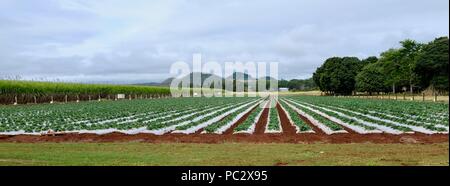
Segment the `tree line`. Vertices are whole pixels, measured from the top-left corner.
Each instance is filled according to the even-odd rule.
[[[294,91],[305,91],[316,90],[317,88],[317,87],[312,77],[308,79],[294,79],[287,81],[289,80],[279,80],[278,83],[278,87],[290,88],[289,89],[289,90]]]
[[[332,95],[349,95],[358,92],[365,92],[369,94],[382,92],[386,93],[390,92],[395,93],[402,92],[417,93],[428,89],[433,92],[448,93],[449,87],[449,71],[448,66],[449,62],[448,57],[449,47],[448,49],[449,42],[448,37],[439,37],[428,43],[420,43],[416,41],[408,39],[400,42],[401,46],[398,48],[392,48],[381,53],[379,57],[373,56],[361,60],[356,57],[332,57],[327,59],[313,74],[313,80],[320,90]]]

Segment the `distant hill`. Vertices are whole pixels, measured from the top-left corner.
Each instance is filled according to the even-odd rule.
[[[258,80],[264,80],[265,79],[267,81],[276,81],[278,80],[274,78],[269,76],[265,76],[265,77],[258,78]]]
[[[160,85],[165,86],[170,86],[171,83],[174,78],[172,77],[170,78],[168,78],[161,82]]]
[[[220,77],[216,75],[207,73],[202,73],[194,72],[181,78],[181,80],[190,80],[190,82],[193,82],[193,79],[194,75],[199,75],[201,80],[201,84],[203,84],[206,79],[218,80],[222,82],[223,82],[223,78]],[[169,86],[171,85],[171,82],[176,78],[170,77],[172,78],[168,78],[160,83],[160,85]],[[195,86],[200,86],[198,85],[197,85]]]
[[[212,74],[208,73],[193,72],[181,78],[181,80],[188,80],[193,81],[193,76],[195,75],[199,75],[201,80],[201,85],[194,85],[197,86],[201,86],[207,79],[210,80],[216,80],[220,81],[222,86],[225,81],[235,81],[240,84],[242,83],[247,84],[247,83],[255,81],[255,83],[259,83],[257,82],[264,79],[267,81],[277,81],[276,79],[269,76],[267,76],[259,78],[255,78],[250,75],[246,73],[239,72],[235,72],[231,75],[225,78]],[[160,83],[153,83],[155,82],[147,83],[142,83],[138,85],[159,86],[170,86],[172,82],[175,78],[171,77],[166,79]],[[193,85],[192,82],[191,85]]]
[[[251,80],[255,80],[252,76],[246,73],[238,72],[234,72],[234,73],[226,78],[228,80],[242,80],[246,81]]]

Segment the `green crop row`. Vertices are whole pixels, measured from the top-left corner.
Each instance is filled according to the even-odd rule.
[[[277,109],[276,107],[276,103],[275,99],[271,99],[271,107],[269,111],[269,117],[268,126],[268,130],[273,131],[279,131],[281,130],[280,126],[280,122]]]
[[[328,127],[333,131],[343,130],[342,126],[338,125],[340,124],[335,123],[324,117],[307,108],[301,107],[297,104],[299,103],[294,102],[291,100],[289,101],[294,104],[290,104],[292,105],[298,109],[304,112],[312,117],[324,125]]]
[[[374,113],[381,113],[384,115],[391,115],[395,117],[382,116],[381,117],[388,119],[392,119],[396,117],[406,119],[410,119],[416,121],[416,123],[423,123],[440,124],[448,126],[450,121],[448,119],[449,115],[448,104],[444,103],[420,102],[408,102],[388,100],[372,100],[358,99],[344,98],[336,99],[332,97],[306,96],[299,97],[294,97],[295,100],[306,102],[314,104],[320,104],[334,106],[343,108],[350,109],[370,115],[374,115]]]
[[[205,126],[205,131],[210,133],[214,132],[223,126],[224,126],[229,123],[233,121],[238,115],[246,111],[250,107],[243,107],[225,117],[221,120],[206,127]],[[252,106],[251,104],[250,106]]]
[[[234,132],[237,132],[249,130],[250,127],[258,121],[259,117],[258,117],[263,110],[263,108],[260,108],[262,107],[258,105],[249,115],[246,120],[239,125],[234,129]],[[267,102],[265,101],[261,104],[266,104]]]
[[[400,126],[394,125],[390,123],[378,120],[373,119],[362,115],[353,113],[345,110],[338,109],[338,111],[348,116],[354,117],[362,120],[368,122],[376,124],[385,126],[398,130],[405,132],[409,132],[413,130],[412,129],[407,127]]]
[[[334,112],[329,111],[315,105],[307,105],[309,106],[314,108],[314,109],[319,111],[330,116],[338,119],[348,124],[357,126],[365,128],[367,130],[375,130],[376,128],[371,126],[363,125],[365,124],[361,123],[354,119],[346,117],[344,117]],[[322,104],[321,106],[323,106]]]
[[[154,121],[163,122],[160,118],[171,116],[171,118],[213,107],[220,108],[224,105],[228,104],[232,105],[248,101],[251,98],[174,98],[170,99],[132,100],[101,102],[84,102],[78,103],[56,104],[23,105],[15,106],[0,106],[0,132],[12,132],[16,131],[35,132],[44,132],[49,130],[58,131],[91,130],[110,129],[133,129],[147,126]],[[168,117],[167,120],[172,120]]]
[[[248,101],[243,103],[242,103],[232,106],[223,108],[218,110],[214,112],[210,112],[213,113],[209,115],[204,117],[199,120],[195,121],[193,121],[187,120],[191,122],[187,123],[189,124],[183,125],[176,127],[176,130],[185,130],[198,125],[202,123],[206,122],[222,114],[245,104],[249,102]]]
[[[169,87],[136,86],[134,85],[118,85],[96,84],[65,83],[45,82],[22,81],[8,80],[0,80],[0,95],[17,95],[26,94],[42,96],[42,95],[63,94],[73,95],[78,94],[90,94],[94,95],[101,94],[170,94],[170,90]]]
[[[295,111],[284,102],[283,101],[279,101],[280,105],[287,113],[287,114],[291,119],[294,125],[298,126],[299,130],[303,132],[312,130],[312,128],[301,119],[296,111]]]
[[[447,131],[447,129],[441,126],[448,126],[448,104],[439,103],[417,102],[404,102],[384,100],[373,100],[351,99],[335,99],[332,97],[321,97],[303,96],[301,97],[292,97],[291,99],[302,102],[311,104],[338,111],[346,115],[358,118],[372,123],[384,125],[396,129],[404,131],[411,131],[410,127],[395,125],[387,121],[396,122],[405,125],[422,127],[434,131],[441,131],[439,132]],[[357,114],[351,112],[361,113]]]

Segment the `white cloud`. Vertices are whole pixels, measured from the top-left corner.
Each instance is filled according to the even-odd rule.
[[[42,76],[70,80],[77,79],[87,81],[101,80],[122,81],[156,81],[164,79],[171,63],[179,60],[190,61],[193,53],[202,53],[205,61],[210,60],[221,62],[233,60],[242,61],[279,61],[280,78],[302,78],[311,76],[312,72],[328,57],[347,55],[362,57],[376,55],[389,48],[398,46],[398,41],[409,38],[424,42],[443,35],[448,35],[448,0],[423,1],[419,0],[388,0],[300,1],[276,0],[222,1],[192,0],[154,1],[136,0],[132,1],[112,0],[44,0],[40,1],[2,0],[0,4],[0,69],[0,75],[11,74],[25,75],[32,77]]]

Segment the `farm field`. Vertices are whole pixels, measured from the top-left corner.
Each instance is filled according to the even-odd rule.
[[[338,143],[359,143],[363,142],[384,143],[425,143],[448,142],[449,118],[448,103],[419,102],[384,100],[373,100],[350,98],[339,98],[315,96],[285,96],[271,97],[193,98],[141,99],[133,100],[30,105],[0,106],[0,141],[26,142],[53,141],[59,142],[68,141],[125,141],[217,143],[228,142],[253,142],[310,143],[315,142]]]
[[[168,97],[170,94],[170,89],[167,87],[143,86],[133,85],[121,85],[99,84],[64,83],[60,82],[42,82],[28,81],[6,80],[0,80],[0,104],[31,104],[57,102],[73,102],[93,100],[104,99],[114,99],[119,94],[125,94],[127,99],[148,98]]]

